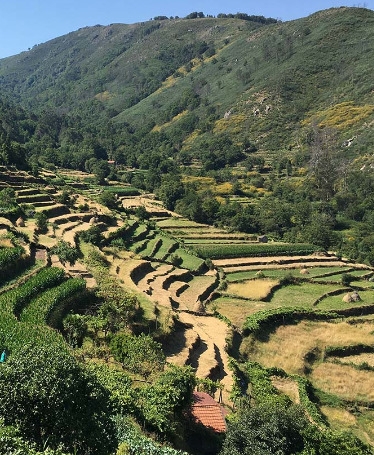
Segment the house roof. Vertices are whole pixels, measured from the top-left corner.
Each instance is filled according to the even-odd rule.
[[[209,394],[202,392],[193,392],[193,402],[191,410],[192,414],[196,420],[205,426],[211,428],[217,432],[226,432],[225,412],[221,405],[214,400]]]

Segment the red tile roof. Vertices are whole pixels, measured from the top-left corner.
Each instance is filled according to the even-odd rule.
[[[217,432],[226,432],[225,412],[221,405],[214,400],[209,394],[202,392],[193,392],[193,402],[191,410],[192,414],[196,420],[205,426],[211,428]]]

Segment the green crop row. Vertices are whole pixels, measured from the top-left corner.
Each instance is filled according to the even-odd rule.
[[[119,196],[135,196],[140,194],[138,189],[134,187],[130,186],[126,187],[118,186],[109,186],[105,188],[106,193],[107,192],[114,193],[118,195]]]
[[[273,243],[263,244],[259,243],[245,244],[216,244],[209,243],[205,244],[201,244],[193,247],[201,257],[213,259],[220,259],[242,257],[280,256],[285,255],[289,256],[296,255],[308,255],[316,252],[317,248],[316,246],[309,244],[283,244]]]
[[[24,248],[20,246],[2,248],[0,248],[0,270],[10,267],[18,261],[22,256],[25,252]]]
[[[9,313],[14,312],[16,315],[19,314],[26,303],[43,291],[56,285],[62,282],[65,277],[65,273],[62,269],[54,267],[42,269],[35,275],[30,278],[23,284],[5,293],[0,296],[0,307],[4,310],[8,311]]]
[[[277,323],[283,324],[306,319],[314,320],[321,319],[325,320],[340,317],[337,313],[329,311],[311,311],[310,309],[297,307],[285,307],[281,308],[278,308],[261,311],[248,316],[243,326],[244,333],[247,335],[260,331],[261,327],[265,325]]]
[[[66,343],[62,335],[58,331],[54,330],[47,326],[35,326],[25,323],[20,322],[12,315],[8,315],[0,314],[0,350],[5,349],[9,355],[25,347],[25,345],[30,344],[37,346],[56,344],[66,349]]]
[[[85,279],[73,278],[68,280],[56,287],[45,292],[38,297],[31,301],[21,314],[21,321],[33,324],[43,324],[47,323],[50,316],[54,310],[65,302],[69,300],[86,288],[86,284]]]

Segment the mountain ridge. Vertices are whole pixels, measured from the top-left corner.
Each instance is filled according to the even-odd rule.
[[[371,31],[374,25],[374,12],[365,8],[339,7],[317,12],[307,17],[291,21],[266,24],[234,18],[210,18],[155,20],[134,24],[115,24],[86,27],[49,41],[19,55],[0,60],[0,86],[3,92],[25,108],[36,113],[51,112],[60,116],[72,116],[75,127],[83,128],[93,135],[113,138],[112,145],[102,144],[108,155],[125,164],[129,156],[140,155],[133,142],[139,143],[136,133],[142,138],[150,136],[160,146],[174,149],[173,157],[181,151],[192,159],[198,158],[204,143],[215,135],[225,135],[245,152],[248,143],[270,156],[282,150],[297,152],[305,147],[311,122],[324,122],[327,114],[329,126],[338,128],[342,142],[355,135],[361,137],[362,143],[358,149],[356,143],[349,151],[357,150],[356,156],[362,153],[372,136],[364,127],[372,121],[373,89],[370,76],[373,57],[374,40]],[[352,117],[343,129],[341,118]],[[329,108],[336,105],[335,120]]]

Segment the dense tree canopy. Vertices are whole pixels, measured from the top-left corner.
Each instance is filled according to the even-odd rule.
[[[12,355],[7,363],[2,366],[0,373],[0,414],[6,424],[16,426],[27,439],[35,442],[40,449],[47,445],[52,448],[63,447],[68,451],[76,451],[84,455],[92,454],[103,455],[110,454],[115,446],[114,427],[110,420],[108,393],[93,377],[81,367],[67,351],[53,345],[26,345],[23,349]]]

